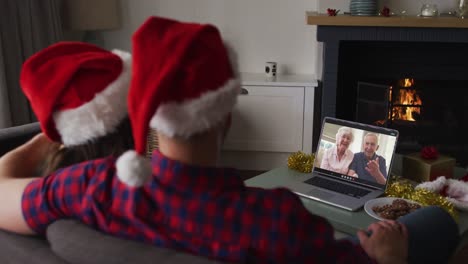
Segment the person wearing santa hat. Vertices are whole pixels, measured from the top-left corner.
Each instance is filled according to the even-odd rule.
[[[77,163],[113,155],[118,156],[123,152],[133,147],[133,143],[128,115],[127,99],[131,74],[131,53],[119,50],[108,51],[91,44],[80,42],[67,42],[63,41],[52,45],[38,52],[26,60],[23,65],[20,77],[21,87],[31,106],[40,124],[42,132],[23,145],[2,156],[0,160],[0,191],[5,199],[14,199],[0,207],[9,217],[0,217],[1,227],[22,233],[31,233],[29,226],[25,223],[22,214],[15,207],[21,199],[22,190],[29,184],[39,184],[42,180],[34,181],[37,177],[50,174],[60,168],[64,168]]]
[[[123,207],[133,209],[134,215],[128,222],[139,223],[142,228],[134,234],[127,234],[127,238],[142,237],[144,241],[160,246],[173,248],[216,259],[234,262],[246,262],[300,263],[316,261],[335,262],[339,260],[369,262],[369,258],[362,248],[347,241],[334,241],[332,228],[325,219],[311,214],[305,209],[296,195],[285,189],[264,190],[246,187],[236,170],[218,166],[221,145],[230,124],[230,116],[240,91],[240,83],[234,55],[226,46],[216,28],[212,26],[180,22],[152,16],[133,35],[133,73],[129,95],[129,112],[136,149],[125,153],[116,161],[116,172],[121,182],[134,188],[128,189],[128,202],[123,202]],[[150,162],[143,157],[146,150],[145,139],[150,128],[156,130],[159,141],[159,149],[154,151]],[[144,202],[144,197],[151,194],[152,198]],[[127,226],[121,226],[116,230],[126,230]],[[140,203],[130,202],[138,199]],[[149,222],[143,219],[155,219]]]
[[[236,170],[218,166],[221,145],[230,124],[230,115],[241,88],[234,57],[223,42],[219,32],[215,26],[183,22],[151,16],[132,36],[132,77],[128,100],[128,110],[136,147],[117,158],[113,156],[83,163],[61,170],[26,186],[22,195],[21,206],[25,222],[31,233],[43,234],[50,223],[61,218],[76,218],[88,225],[114,236],[148,243],[225,261],[237,262],[306,263],[312,262],[343,263],[406,263],[408,255],[408,234],[405,226],[395,221],[382,221],[369,226],[370,235],[361,230],[358,234],[361,243],[334,239],[332,226],[323,218],[310,213],[295,194],[283,188],[269,190],[246,187]],[[148,161],[144,156],[149,128],[156,129],[159,140],[159,147]]]

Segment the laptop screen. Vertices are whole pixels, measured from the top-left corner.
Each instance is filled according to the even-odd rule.
[[[316,172],[348,181],[369,185],[380,188],[385,188],[390,171],[398,136],[398,131],[391,129],[327,117],[324,120],[320,137],[314,163],[314,172]]]

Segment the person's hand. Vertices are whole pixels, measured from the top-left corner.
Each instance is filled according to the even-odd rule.
[[[32,168],[34,168],[34,170],[24,172],[26,177],[37,176],[40,174],[43,167],[46,163],[47,158],[50,157],[50,154],[58,151],[61,146],[60,144],[52,141],[43,133],[39,133],[30,140],[23,145],[22,144],[23,153],[27,153],[27,159],[24,164],[28,164]]]
[[[37,165],[45,159],[48,155],[48,154],[56,151],[60,148],[60,144],[54,142],[47,138],[44,133],[39,133],[27,142],[20,147],[23,152],[27,153],[27,157],[32,164],[30,165]]]
[[[352,177],[359,178],[359,176],[354,170],[350,169],[347,174],[347,175]]]
[[[366,232],[362,230],[358,231],[357,235],[360,241],[362,247],[369,257],[381,264],[390,263],[407,263],[408,251],[408,232],[406,226],[396,221],[390,220],[386,220],[371,224],[368,228]],[[369,231],[372,235],[367,235]]]
[[[379,159],[378,157],[374,160],[372,160],[368,161],[367,165],[365,169],[373,176],[376,177],[380,172],[379,163]]]
[[[48,154],[56,151],[60,148],[60,144],[50,141],[44,134],[40,133],[27,142],[5,154],[0,159],[0,178],[12,178],[35,177],[37,176],[37,170],[42,164],[48,156]]]
[[[384,184],[386,183],[386,179],[384,175],[383,175],[380,170],[379,159],[378,157],[374,160],[370,160],[365,168],[377,182],[377,183]]]

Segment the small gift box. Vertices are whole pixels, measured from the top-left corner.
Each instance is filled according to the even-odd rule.
[[[431,181],[435,179],[440,176],[444,176],[447,178],[452,178],[455,164],[455,160],[454,158],[442,155],[438,155],[436,158],[430,159],[425,158],[419,153],[414,153],[403,156],[402,171],[403,177],[417,182]]]

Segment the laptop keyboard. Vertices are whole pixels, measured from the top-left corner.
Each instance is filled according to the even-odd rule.
[[[310,179],[305,181],[306,183],[326,189],[340,193],[358,198],[362,197],[370,193],[370,191],[359,188],[353,186],[330,180],[320,177],[314,177]]]

